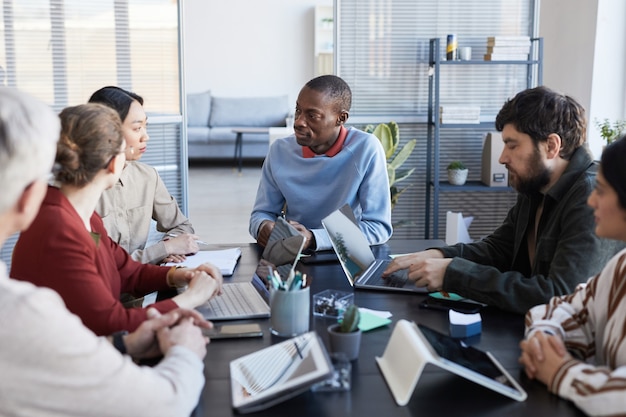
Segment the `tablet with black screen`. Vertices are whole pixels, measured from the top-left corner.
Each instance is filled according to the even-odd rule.
[[[406,405],[410,398],[425,365],[429,363],[439,367],[518,401],[524,401],[528,395],[521,387],[491,354],[464,344],[461,340],[445,335],[423,325],[417,325],[406,320],[400,320],[396,325],[382,357],[376,358],[380,369],[398,405]]]

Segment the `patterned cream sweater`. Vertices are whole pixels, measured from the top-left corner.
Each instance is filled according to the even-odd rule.
[[[537,330],[549,330],[562,336],[567,348],[576,358],[564,363],[557,372],[552,383],[549,387],[550,391],[574,402],[577,406],[590,415],[626,415],[626,248],[612,258],[599,275],[589,279],[587,283],[579,285],[573,294],[552,298],[548,304],[536,306],[526,314],[526,333],[527,337]]]

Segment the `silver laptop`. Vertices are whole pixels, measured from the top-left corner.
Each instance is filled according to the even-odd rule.
[[[269,297],[269,292],[266,287],[264,282],[255,274],[251,282],[240,282],[226,283],[222,286],[223,292],[221,295],[212,298],[196,308],[206,319],[215,321],[222,320],[250,319],[257,318],[266,318],[270,316]]]
[[[264,280],[255,273],[251,282],[241,282],[225,283],[222,287],[223,292],[221,296],[216,296],[196,308],[206,319],[214,321],[223,320],[250,319],[270,317],[269,296],[269,291]],[[294,271],[302,252],[304,244],[305,238],[299,234],[295,238],[297,241],[297,247],[293,262],[277,267],[279,273],[285,280],[293,270]],[[277,239],[285,233],[279,227],[275,227],[269,239]]]
[[[402,270],[384,278],[382,274],[392,259],[376,259],[367,240],[357,225],[352,222],[342,211],[337,210],[322,220],[322,224],[329,236],[334,250],[349,282],[355,288],[394,291],[428,293],[427,287],[416,287],[412,281],[408,280],[408,270]]]

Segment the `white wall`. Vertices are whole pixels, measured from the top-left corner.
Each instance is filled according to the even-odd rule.
[[[197,92],[209,89],[216,95],[233,96],[253,96],[287,94],[294,105],[298,93],[303,84],[314,76],[314,5],[332,5],[332,0],[183,0],[185,78],[186,92]],[[601,140],[592,120],[605,118],[618,119],[626,116],[626,0],[541,0],[539,33],[544,39],[544,84],[577,99],[588,110],[590,147],[598,156],[601,148]]]
[[[601,153],[602,140],[593,120],[608,118],[614,120],[626,117],[625,103],[626,95],[626,2],[622,0],[541,0],[539,35],[544,37],[544,85],[576,98],[586,109],[589,122],[588,135],[590,146],[596,157]]]
[[[186,91],[190,93],[210,90],[214,95],[233,96],[255,96],[288,94],[293,105],[302,86],[314,76],[314,5],[332,5],[332,0],[183,0],[185,79]]]

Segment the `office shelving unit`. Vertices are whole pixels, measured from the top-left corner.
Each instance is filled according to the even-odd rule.
[[[334,15],[333,6],[327,6],[317,5],[314,10],[314,25],[315,29],[314,36],[314,55],[315,65],[314,72],[315,76],[329,74],[333,74],[334,70],[333,58],[334,54]]]
[[[431,215],[432,221],[433,238],[437,239],[439,223],[438,215],[440,194],[446,192],[504,192],[512,192],[511,187],[490,187],[479,181],[469,181],[464,185],[451,185],[446,181],[442,181],[440,177],[440,142],[442,129],[469,129],[489,131],[495,128],[494,120],[484,121],[477,124],[441,124],[440,119],[440,108],[441,66],[484,66],[521,65],[527,67],[526,87],[530,88],[542,84],[543,38],[531,38],[531,46],[528,60],[520,61],[494,61],[472,60],[465,61],[453,60],[441,60],[441,40],[435,37],[429,41],[429,63],[427,151],[425,215],[425,238],[430,239]],[[432,213],[431,210],[431,196],[432,198]],[[482,148],[475,151],[481,152]]]

